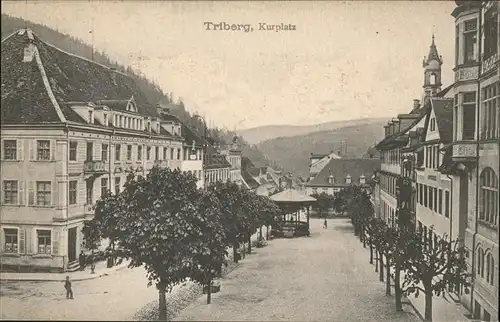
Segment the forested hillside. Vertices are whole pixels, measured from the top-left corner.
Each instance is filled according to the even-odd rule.
[[[65,51],[84,57],[126,73],[135,81],[146,96],[151,104],[168,104],[171,108],[171,113],[178,117],[182,122],[191,128],[200,135],[203,135],[203,131],[204,127],[202,122],[199,118],[195,118],[182,101],[172,101],[173,94],[161,88],[155,83],[144,76],[137,73],[129,67],[124,66],[113,60],[97,48],[93,51],[91,46],[85,43],[81,40],[66,34],[63,34],[46,26],[26,21],[22,19],[1,14],[1,35],[2,39],[19,29],[27,27],[31,29],[43,40]],[[243,147],[243,154],[251,159],[256,166],[263,166],[273,163],[266,158],[256,147],[249,144],[240,136],[238,136],[240,142]],[[228,130],[219,128],[211,128],[208,132],[209,137],[220,143],[231,142],[236,133]]]

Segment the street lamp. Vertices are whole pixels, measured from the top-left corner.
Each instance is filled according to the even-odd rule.
[[[203,157],[202,164],[204,179],[204,184],[205,190],[207,187],[207,177],[206,170],[204,164],[206,163],[207,153],[207,125],[206,121],[201,115],[197,114],[193,115],[194,118],[200,118],[198,119],[202,120],[204,127],[204,133],[203,152]]]

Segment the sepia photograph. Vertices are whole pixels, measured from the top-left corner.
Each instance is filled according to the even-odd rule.
[[[327,1],[79,0],[1,0],[0,211],[0,319],[7,320],[118,321],[265,321],[462,322],[499,321],[500,103],[500,1],[485,0],[425,1]]]

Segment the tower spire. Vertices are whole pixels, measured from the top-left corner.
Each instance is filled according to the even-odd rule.
[[[435,42],[435,35],[433,29],[431,44],[429,50],[428,56],[424,58],[423,64],[424,72],[424,100],[429,97],[433,96],[440,91],[441,87],[441,66],[443,63],[442,58],[439,54]]]

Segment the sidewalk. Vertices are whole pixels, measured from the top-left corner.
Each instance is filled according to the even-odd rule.
[[[432,305],[433,306],[432,313],[434,322],[448,322],[452,321],[454,322],[471,321],[465,316],[470,313],[470,312],[459,303],[454,302],[450,295],[445,292],[443,297],[434,295]],[[425,294],[421,293],[417,299],[413,294],[405,298],[414,309],[415,312],[419,315],[420,319],[424,320],[425,312]],[[401,272],[400,280],[402,285],[404,278],[404,272]],[[391,276],[391,288],[394,292],[394,280]],[[391,266],[391,274],[393,274],[393,269]],[[377,263],[374,257],[374,265]],[[369,255],[369,249],[367,246],[368,253]],[[385,279],[385,272],[384,277]]]
[[[69,276],[71,281],[78,281],[89,280],[98,278],[109,275],[117,271],[128,267],[129,262],[125,261],[119,265],[109,268],[106,267],[107,265],[106,261],[101,261],[96,264],[95,271],[94,275],[90,273],[90,268],[91,267],[87,266],[84,271],[67,272],[59,273],[20,273],[0,272],[0,280],[3,281],[64,281],[67,275]]]

